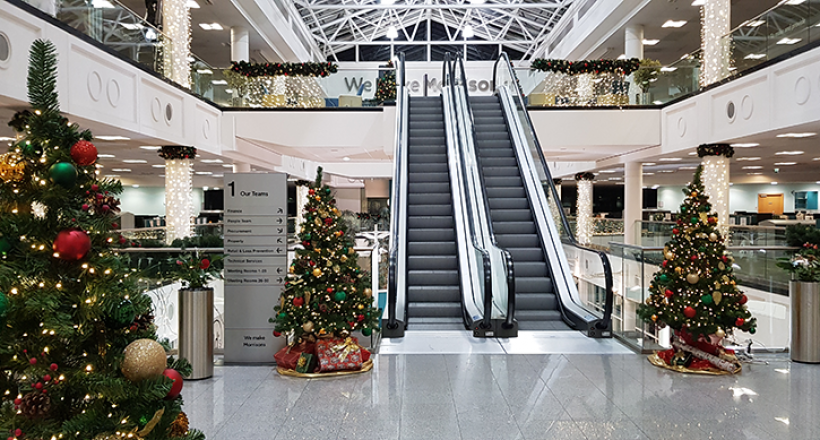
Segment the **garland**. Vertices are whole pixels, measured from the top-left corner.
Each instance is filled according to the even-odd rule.
[[[563,179],[559,178],[553,178],[553,184],[557,186],[557,185],[561,185],[563,181]]]
[[[595,176],[592,172],[582,172],[575,174],[575,180],[578,181],[590,181],[594,180]]]
[[[628,75],[639,69],[641,61],[635,58],[621,60],[594,60],[572,61],[553,59],[537,59],[532,62],[531,69],[549,72],[554,72],[563,73],[569,75],[587,74],[614,73],[624,75]]]
[[[734,154],[734,148],[727,144],[700,144],[697,149],[698,156],[702,158],[708,156],[724,156],[727,158],[731,158]]]
[[[246,77],[294,76],[309,77],[325,77],[337,72],[339,66],[330,62],[322,63],[311,62],[301,63],[251,63],[244,61],[232,62],[231,71]]]
[[[23,110],[15,113],[12,118],[8,124],[15,132],[21,133],[25,131],[26,125],[28,125],[28,120],[33,114],[28,110]]]
[[[168,160],[181,159],[191,159],[195,158],[197,154],[197,150],[195,147],[185,146],[163,146],[160,150],[158,154],[161,158]]]

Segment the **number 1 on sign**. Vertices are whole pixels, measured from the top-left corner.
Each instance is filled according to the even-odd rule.
[[[233,181],[228,184],[228,185],[231,189],[231,197],[234,197],[235,195],[235,181]]]

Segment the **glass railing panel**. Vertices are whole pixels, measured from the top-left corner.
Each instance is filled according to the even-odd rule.
[[[198,57],[192,54],[191,59],[191,92],[198,96],[221,106],[230,107],[232,103],[233,96],[233,92],[230,88],[224,74],[225,68],[217,68],[210,65]]]
[[[690,62],[662,67],[657,69],[653,69],[652,79],[646,84],[640,87],[641,93],[636,103],[642,105],[660,105],[695,92],[699,91],[699,78],[700,66]]]

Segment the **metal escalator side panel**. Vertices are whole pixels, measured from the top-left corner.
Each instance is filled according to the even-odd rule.
[[[564,250],[559,231],[553,220],[551,215],[546,215],[549,211],[549,205],[540,183],[540,179],[537,173],[533,158],[525,148],[527,144],[525,132],[514,105],[511,93],[506,87],[499,87],[497,91],[502,104],[503,112],[511,131],[514,147],[521,171],[521,175],[530,201],[533,205],[532,210],[547,259],[548,266],[552,274],[553,283],[564,319],[579,330],[589,331],[599,319],[582,306],[579,294]]]

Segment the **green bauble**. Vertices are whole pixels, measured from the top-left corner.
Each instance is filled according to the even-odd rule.
[[[709,304],[713,303],[713,299],[712,295],[708,294],[701,296],[701,301],[705,304]]]
[[[702,246],[698,248],[699,252],[706,252],[706,247]]]
[[[305,240],[311,240],[312,235],[310,233],[306,233],[304,237]]]
[[[12,248],[11,242],[6,238],[4,237],[0,237],[0,256],[6,255]]]
[[[287,315],[285,314],[287,313],[281,312],[278,314],[278,318],[281,319],[285,319]]]
[[[658,278],[659,282],[663,284],[665,284],[669,282],[669,276],[666,274],[661,274]]]
[[[364,328],[363,330],[362,328],[362,334],[365,336],[370,336],[372,333],[372,329],[368,328]]]
[[[335,300],[338,301],[343,301],[346,299],[346,295],[345,292],[341,291],[337,291],[334,296]]]
[[[329,188],[325,188],[325,193],[329,195],[331,193],[331,189]]]
[[[749,333],[751,334],[755,334],[756,332],[756,327],[753,327],[749,329]]]
[[[687,207],[685,206],[681,206],[680,209],[682,213],[685,213],[687,211]]]
[[[77,180],[78,176],[77,170],[75,166],[66,162],[58,162],[51,166],[49,173],[52,181],[66,188],[70,188],[74,186]]]
[[[692,224],[696,224],[698,222],[698,218],[696,217],[692,217],[690,221],[691,221]]]
[[[124,300],[115,308],[111,316],[109,316],[107,321],[113,326],[120,327],[125,327],[131,325],[136,317],[136,310],[133,304],[130,300]]]
[[[22,148],[24,155],[29,157],[36,156],[40,156],[42,153],[42,148],[41,148],[37,145],[30,143],[25,143],[23,147]]]

